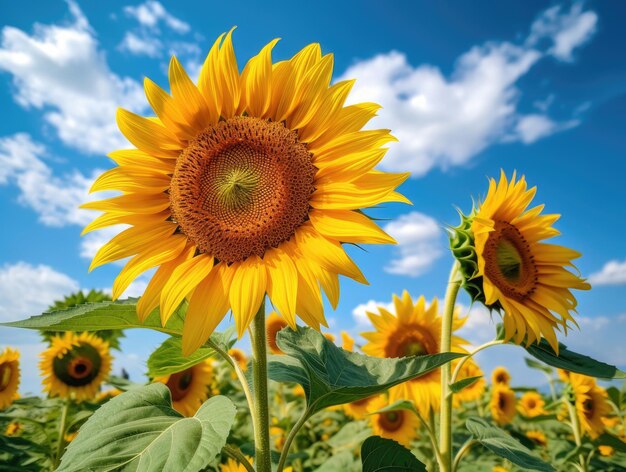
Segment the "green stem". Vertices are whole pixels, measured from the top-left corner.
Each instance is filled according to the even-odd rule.
[[[452,472],[456,471],[463,456],[470,450],[473,445],[477,443],[478,442],[473,439],[469,439],[461,448],[456,455],[452,467]]]
[[[421,423],[425,426],[432,445],[433,451],[435,455],[439,467],[441,467],[442,459],[440,454],[439,449],[436,432],[434,414],[432,408],[429,415],[428,422],[422,416],[416,407],[416,412],[419,418]]]
[[[565,400],[568,410],[571,422],[571,426],[574,436],[575,442],[578,447],[582,444],[581,432],[577,414],[573,405],[569,401]],[[579,459],[581,466],[583,472],[588,472],[587,464],[584,457],[582,453],[579,455]]]
[[[70,400],[68,399],[63,400],[63,405],[59,422],[59,435],[55,457],[53,470],[57,469],[61,461],[65,444],[65,432]]]
[[[554,384],[554,380],[552,376],[552,374],[545,373],[546,376],[548,381],[552,401],[556,401],[557,399],[556,392]]]
[[[227,445],[222,449],[225,454],[239,462],[246,470],[248,472],[255,472],[254,468],[249,462],[245,456],[241,452],[241,451],[234,447],[229,445]]]
[[[267,371],[267,346],[265,320],[265,304],[263,300],[252,322],[252,347],[253,357],[252,361],[253,375],[254,414],[253,416],[255,443],[255,456],[256,470],[259,472],[271,472],[271,458],[269,424],[268,382]]]
[[[309,409],[307,408],[302,414],[296,423],[291,429],[287,437],[281,453],[277,469],[277,472],[282,472],[286,461],[291,444],[295,438],[297,434],[302,427],[311,416]]]
[[[442,472],[451,472],[452,466],[452,396],[449,388],[451,373],[451,366],[449,362],[441,366],[441,398],[440,421],[440,439],[439,443],[441,456],[442,460],[440,466]],[[451,352],[451,347],[453,318],[457,294],[461,285],[458,260],[454,262],[450,275],[446,293],[441,335],[440,352]]]
[[[504,344],[504,341],[500,340],[493,340],[478,347],[472,351],[465,357],[462,358],[457,365],[453,374],[450,380],[450,384],[455,383],[463,365],[471,358],[477,353],[489,347],[496,345]]]

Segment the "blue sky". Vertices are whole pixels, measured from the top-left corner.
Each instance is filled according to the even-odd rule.
[[[95,174],[111,165],[105,154],[126,144],[113,119],[118,105],[145,114],[148,108],[140,84],[146,75],[165,87],[169,55],[176,54],[193,76],[216,37],[236,24],[235,45],[240,67],[273,37],[283,38],[273,52],[276,60],[286,58],[310,42],[320,42],[323,51],[335,54],[335,78],[357,78],[353,101],[378,101],[384,107],[373,125],[391,128],[401,142],[394,144],[381,168],[414,173],[401,189],[415,205],[391,205],[371,211],[401,243],[396,247],[371,247],[349,250],[371,282],[366,287],[345,279],[337,312],[328,311],[332,331],[367,332],[362,305],[390,302],[392,294],[407,289],[415,296],[442,296],[451,261],[443,227],[458,222],[454,205],[469,211],[472,198],[485,194],[488,177],[516,169],[538,188],[537,201],[546,203],[547,211],[561,214],[559,242],[584,253],[577,266],[592,281],[593,291],[578,294],[581,332],[571,334],[565,343],[585,353],[626,367],[626,309],[623,303],[626,280],[626,262],[623,176],[626,172],[626,38],[623,28],[626,6],[618,2],[433,2],[320,2],[306,9],[287,2],[75,2],[56,1],[25,8],[6,2],[0,6],[0,208],[5,219],[0,235],[0,320],[8,321],[39,313],[54,299],[79,288],[109,288],[120,266],[111,265],[87,274],[90,255],[111,233],[80,238],[80,230],[94,215],[78,209]],[[11,344],[23,350],[23,391],[39,392],[36,362],[41,347],[36,334],[2,328],[0,346]],[[147,354],[163,339],[159,334],[130,331],[115,366],[124,366],[139,381]],[[478,358],[487,373],[500,362],[510,366],[520,382],[541,385],[543,378],[524,367],[520,348],[500,347]],[[494,328],[488,315],[476,308],[463,334],[475,344],[490,339]],[[142,277],[127,293],[139,295],[148,278]]]

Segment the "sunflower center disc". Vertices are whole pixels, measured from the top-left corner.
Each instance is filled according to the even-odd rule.
[[[503,394],[499,394],[498,401],[498,406],[500,410],[504,410],[507,404],[507,402],[506,398]]]
[[[263,256],[265,251],[289,239],[308,218],[310,196],[314,191],[314,178],[316,171],[307,147],[298,141],[297,132],[288,130],[283,124],[250,117],[235,117],[208,128],[198,135],[179,156],[170,187],[170,203],[173,217],[185,235],[191,239],[202,252],[212,255],[219,260],[229,263],[243,260],[252,255]]]
[[[102,363],[102,359],[98,350],[89,344],[85,343],[73,347],[71,351],[60,357],[55,357],[52,364],[54,375],[65,384],[74,387],[79,387],[87,385],[93,381],[99,374]]]
[[[191,368],[171,375],[167,383],[167,385],[171,392],[172,400],[177,401],[183,399],[186,395],[192,383],[193,379],[193,373]]]
[[[490,233],[484,249],[485,267],[485,272],[490,281],[495,284],[505,296],[521,301],[533,293],[537,282],[537,269],[528,242],[516,227],[506,222],[495,221],[494,230]]]
[[[11,364],[5,363],[0,365],[0,392],[4,391],[9,385],[12,374],[12,369]]]
[[[398,331],[391,337],[392,341],[386,347],[386,357],[397,357],[418,356],[437,353],[437,344],[433,336],[426,330],[419,326],[404,326],[401,331]]]
[[[403,423],[404,411],[391,411],[380,414],[379,419],[379,423],[383,430],[388,432],[392,432],[396,431],[401,428]]]
[[[87,377],[91,372],[93,368],[92,362],[87,358],[74,358],[70,363],[69,371],[71,376],[77,379],[81,379]]]

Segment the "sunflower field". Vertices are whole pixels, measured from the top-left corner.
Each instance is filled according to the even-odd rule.
[[[354,80],[333,81],[333,54],[323,54],[319,44],[308,45],[285,61],[273,62],[272,51],[278,40],[271,41],[239,68],[231,30],[216,38],[194,82],[176,56],[169,63],[169,92],[146,77],[144,93],[153,112],[147,117],[119,108],[116,122],[130,145],[109,155],[116,166],[100,174],[91,187],[102,199],[85,202],[82,208],[99,212],[83,233],[126,225],[95,252],[90,269],[116,262],[123,264],[109,295],[98,290],[69,294],[40,315],[2,324],[14,330],[37,330],[46,344],[38,366],[25,364],[6,338],[0,347],[0,471],[218,471],[222,472],[479,471],[626,471],[626,374],[613,365],[567,348],[566,334],[577,327],[577,294],[592,288],[573,263],[582,254],[552,242],[559,215],[547,212],[522,173],[501,171],[475,192],[482,198],[461,202],[458,225],[448,227],[450,274],[443,299],[426,299],[416,286],[387,294],[388,303],[367,310],[369,325],[359,336],[329,330],[324,306],[338,307],[342,278],[366,284],[366,276],[345,248],[396,243],[366,211],[387,203],[411,204],[398,188],[410,175],[379,170],[394,131],[367,127],[380,108],[376,103],[348,101]],[[167,338],[146,360],[146,383],[112,369],[126,329],[155,330]],[[505,343],[524,352],[527,368],[545,375],[546,389],[529,388],[504,365],[485,372],[474,356],[487,349],[494,357]],[[489,342],[474,347],[459,333],[470,317],[456,299],[463,290],[474,305],[488,308],[494,322]],[[20,397],[20,373],[39,368],[44,395]],[[148,270],[155,270],[139,298],[121,297],[132,282]]]

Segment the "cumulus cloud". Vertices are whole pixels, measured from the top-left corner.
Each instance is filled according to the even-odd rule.
[[[163,46],[161,41],[155,37],[139,36],[138,34],[131,32],[127,32],[119,46],[121,50],[127,51],[136,55],[145,55],[151,57],[160,57]]]
[[[167,11],[160,2],[151,0],[145,2],[136,6],[127,6],[123,8],[127,15],[133,17],[142,25],[151,29],[157,29],[160,24],[164,25],[178,33],[186,33],[190,31],[190,25],[174,16]]]
[[[596,286],[605,285],[621,285],[626,284],[626,261],[610,260],[612,261],[607,262],[600,271],[592,274],[589,278],[589,283]]]
[[[416,277],[427,271],[437,259],[441,256],[442,252],[440,243],[441,233],[440,227],[434,219],[424,214],[417,212],[412,212],[401,216],[387,224],[384,229],[399,243],[394,249],[397,253],[384,270],[389,273]]]
[[[119,76],[111,71],[104,53],[100,48],[96,37],[87,20],[75,2],[68,0],[72,21],[64,25],[51,25],[35,24],[32,34],[10,26],[2,27],[0,43],[0,71],[5,71],[13,75],[14,99],[25,108],[33,108],[44,111],[44,120],[55,129],[60,139],[67,145],[87,153],[105,153],[117,148],[127,146],[127,142],[117,130],[115,115],[118,105],[138,112],[146,106],[141,84],[129,78]]]
[[[88,195],[88,191],[97,173],[102,172],[96,170],[91,176],[87,176],[75,170],[61,176],[54,175],[53,170],[43,161],[46,151],[43,145],[34,141],[28,134],[19,133],[14,135],[0,138],[0,185],[15,184],[19,190],[18,199],[19,203],[32,209],[37,213],[41,222],[48,226],[62,226],[70,224],[85,225],[94,218],[94,212],[77,208],[81,204],[96,197]]]
[[[579,121],[567,120],[561,123],[544,113],[527,116],[518,110],[521,94],[518,83],[538,61],[550,54],[562,59],[590,39],[596,28],[584,27],[595,13],[582,11],[582,6],[577,4],[568,12],[551,9],[543,13],[532,26],[530,35],[521,45],[508,42],[491,42],[474,47],[459,57],[451,74],[447,76],[437,67],[430,65],[412,66],[402,52],[394,51],[355,63],[345,73],[342,78],[358,78],[351,97],[352,102],[373,101],[380,103],[383,107],[373,125],[392,129],[400,141],[393,145],[381,166],[392,171],[411,171],[414,177],[422,176],[435,167],[444,169],[464,164],[493,143],[520,141],[527,144],[549,135],[577,125]],[[538,43],[544,38],[551,38],[555,44],[549,49],[541,49]],[[586,32],[584,37],[574,34],[573,30]]]
[[[385,308],[393,313],[395,310],[393,302],[381,302],[373,300],[370,300],[366,303],[360,304],[352,310],[352,314],[357,324],[358,325],[365,326],[372,325],[367,315],[367,312],[378,313],[378,307],[382,307]]]

